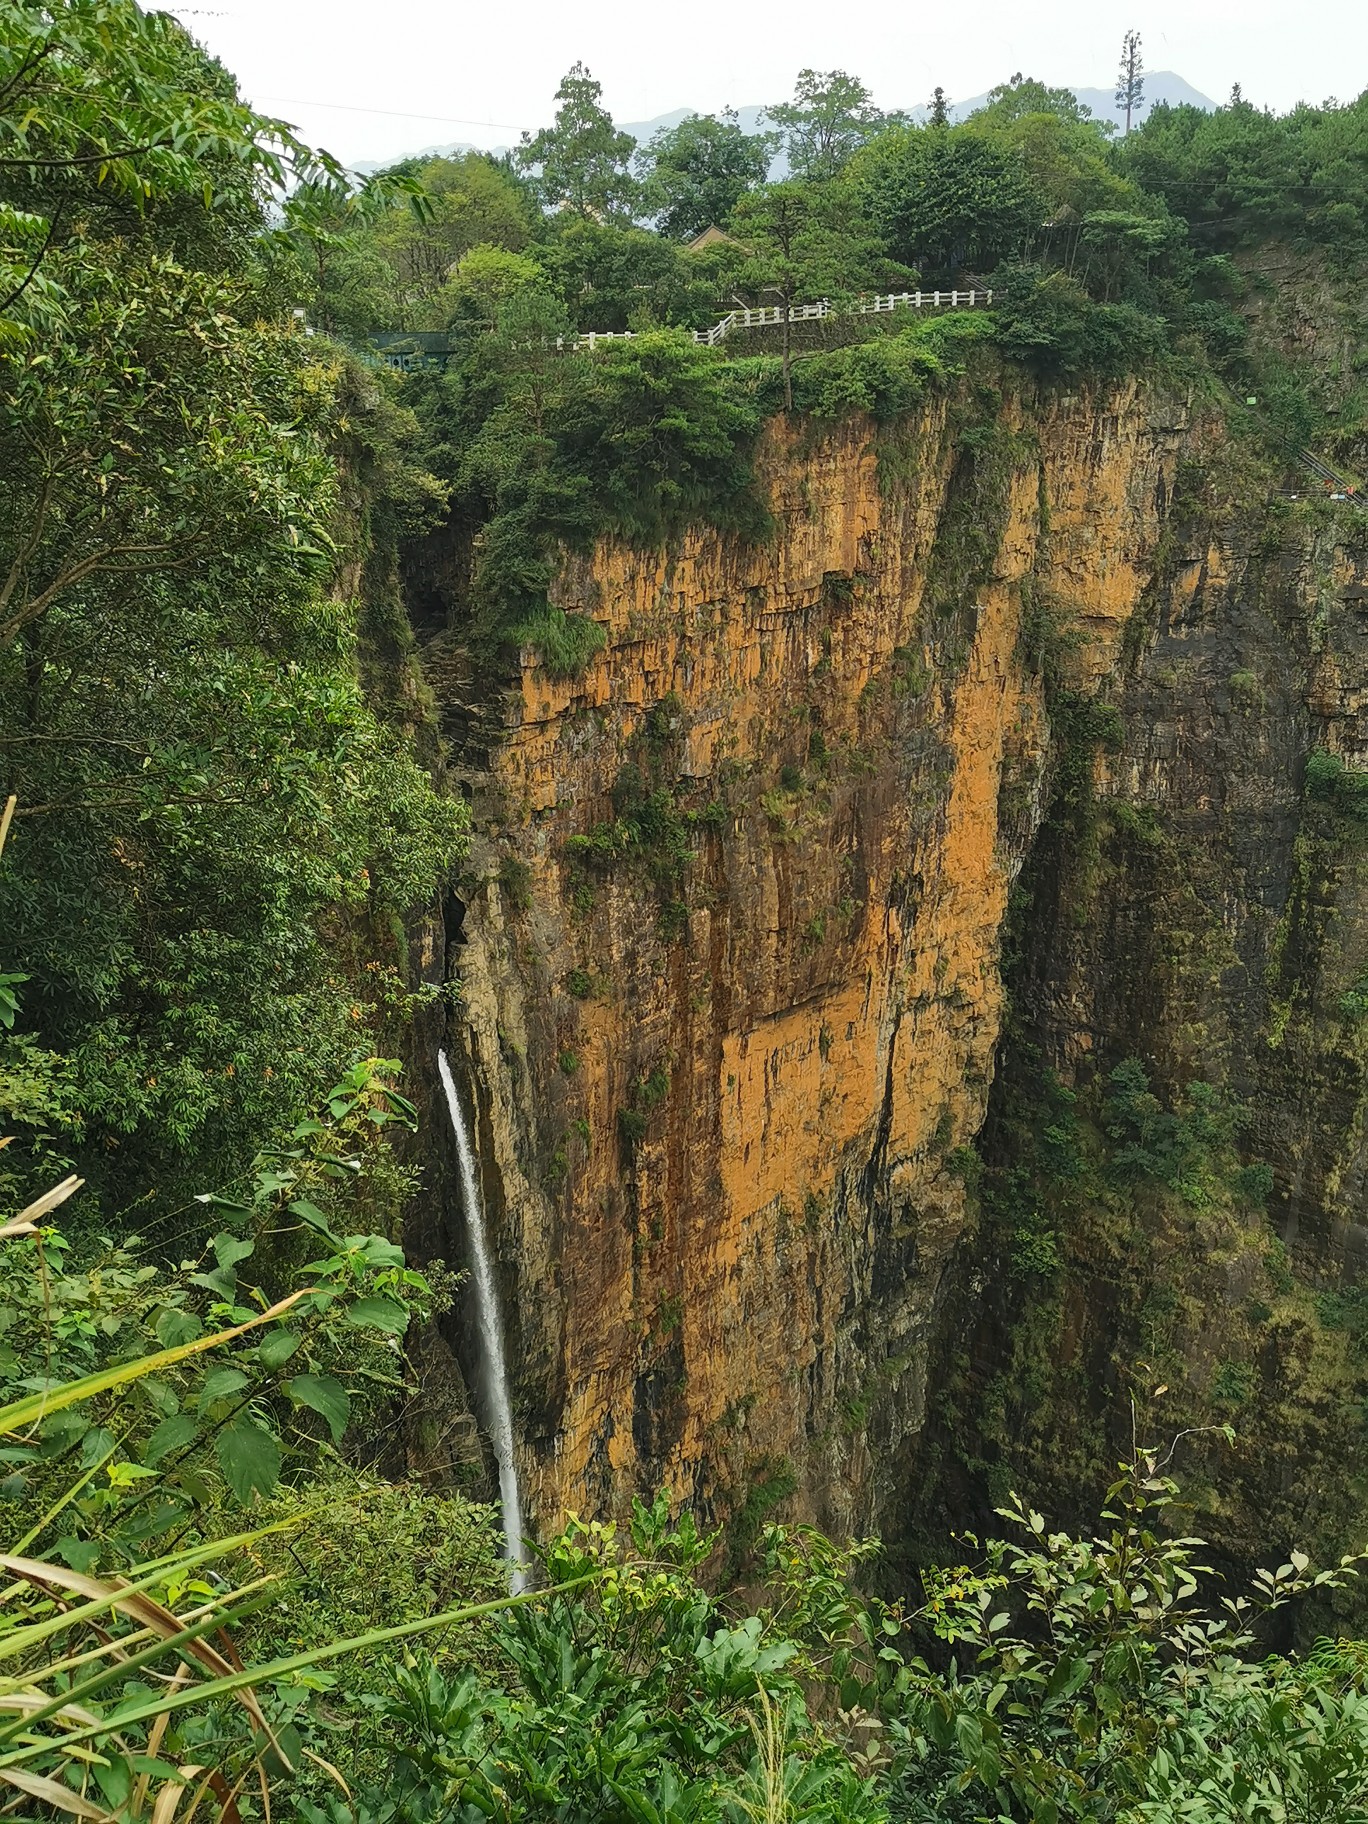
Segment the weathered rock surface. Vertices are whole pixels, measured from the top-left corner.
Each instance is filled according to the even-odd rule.
[[[478,704],[447,634],[430,635],[427,667],[476,817],[470,888],[448,921],[449,968],[464,981],[466,1023],[450,1022],[473,1075],[509,1331],[528,1506],[544,1527],[567,1508],[606,1513],[662,1482],[706,1511],[757,1516],[775,1499],[839,1532],[884,1524],[899,1506],[898,1477],[924,1418],[932,1337],[967,1214],[959,1157],[982,1127],[1002,1020],[1001,939],[1009,892],[1038,831],[1053,769],[1046,659],[1076,694],[1110,696],[1137,657],[1126,632],[1163,556],[1179,465],[1200,457],[1217,433],[1190,402],[1131,384],[1106,395],[930,403],[917,423],[770,430],[760,462],[778,531],[763,549],[701,531],[660,555],[606,545],[562,572],[559,599],[598,620],[608,640],[581,680],[558,683],[526,652],[516,691]],[[1112,763],[1114,789],[1190,794],[1183,732],[1156,713],[1145,742]],[[1055,980],[1074,1048],[1099,1041],[1097,994],[1066,969]],[[1212,601],[1211,550],[1179,567],[1175,604]]]

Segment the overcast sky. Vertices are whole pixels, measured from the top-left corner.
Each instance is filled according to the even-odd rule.
[[[492,148],[550,121],[556,84],[571,63],[582,58],[603,85],[605,102],[618,119],[639,121],[686,105],[701,110],[784,99],[799,67],[847,69],[863,78],[883,107],[918,105],[940,83],[952,99],[979,93],[1018,69],[1052,83],[1110,87],[1126,27],[1140,28],[1147,67],[1175,70],[1202,93],[1223,100],[1237,81],[1251,101],[1281,110],[1301,99],[1350,98],[1368,84],[1368,7],[1359,0],[1162,0],[1145,10],[1101,0],[958,0],[868,0],[842,6],[830,0],[592,0],[588,6],[535,0],[193,0],[173,9],[238,76],[251,103],[294,122],[306,138],[350,161],[382,159],[455,138]]]

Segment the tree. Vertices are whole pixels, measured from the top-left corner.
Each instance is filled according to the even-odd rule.
[[[1047,105],[1052,92],[1035,83],[1019,83],[997,92],[999,99],[978,111],[965,123],[965,130],[989,140],[1043,196],[1050,253],[1071,270],[1078,252],[1083,218],[1097,211],[1122,211],[1164,219],[1164,211],[1119,169],[1103,123],[1083,117],[1087,110]]]
[[[637,168],[642,180],[642,200],[660,232],[673,239],[688,239],[710,226],[725,224],[742,195],[764,183],[778,142],[777,133],[746,134],[733,110],[724,109],[720,116],[691,115],[674,127],[659,130],[638,156]]]
[[[501,247],[517,253],[526,246],[531,234],[532,212],[518,182],[495,161],[477,152],[453,158],[436,158],[419,162],[412,174],[428,201],[421,219],[410,209],[393,207],[380,217],[363,242],[386,262],[396,276],[401,318],[385,327],[406,328],[439,328],[430,306],[449,279],[454,265],[476,246]]]
[[[907,265],[949,276],[964,267],[988,267],[1021,250],[1044,218],[1043,198],[1017,160],[966,125],[947,129],[903,128],[892,130],[862,152],[852,165],[850,176],[891,256]]]
[[[560,104],[553,125],[534,136],[524,134],[516,155],[519,168],[534,174],[544,208],[566,208],[579,215],[606,219],[630,213],[637,189],[627,167],[636,146],[630,134],[618,131],[600,101],[602,88],[582,63],[577,62],[562,80],[555,97]]]
[[[949,102],[942,87],[938,85],[933,92],[930,104],[929,126],[942,127],[949,125]]]
[[[858,291],[875,269],[879,253],[857,214],[850,209],[851,198],[835,186],[787,180],[745,197],[736,209],[735,224],[751,255],[738,276],[742,287],[753,292],[776,295],[783,313],[781,335],[785,410],[793,410],[790,314],[795,304]]]
[[[22,1007],[0,1038],[0,1096],[9,1099],[15,1053],[30,1084],[47,1071],[61,1143],[120,1204],[178,1200],[244,1160],[354,1056],[371,1014],[337,962],[342,929],[374,892],[400,906],[426,897],[455,848],[460,822],[364,698],[358,680],[357,608],[332,592],[339,548],[384,552],[401,519],[414,530],[445,496],[402,449],[415,427],[378,386],[293,322],[294,246],[270,228],[263,163],[207,141],[203,160],[128,131],[127,96],[145,96],[174,70],[182,118],[242,112],[227,78],[166,18],[156,28],[116,0],[51,10],[57,31],[90,28],[78,80],[67,41],[22,40],[41,71],[28,138],[0,175],[11,208],[48,221],[40,277],[60,310],[62,334],[39,337],[25,320],[0,357],[0,795],[19,804],[0,872],[0,917],[8,971],[26,977]],[[43,1111],[25,1091],[22,1150],[41,1152]],[[358,490],[344,506],[334,451],[344,440]],[[128,169],[116,180],[89,146],[102,135]]]
[[[1124,133],[1130,135],[1133,115],[1142,108],[1144,83],[1140,33],[1132,28],[1125,34],[1115,99],[1118,107],[1125,111]]]
[[[131,0],[81,0],[46,8],[24,0],[0,1],[0,345],[60,326],[62,291],[49,261],[71,231],[73,220],[128,226],[150,209],[191,237],[207,229],[212,205],[222,228],[231,214],[240,226],[264,194],[292,180],[343,183],[346,176],[335,160],[306,148],[284,125],[247,109],[223,70],[206,62],[183,27],[165,12],[145,12]]]
[[[904,115],[882,112],[873,106],[868,88],[857,78],[841,70],[821,72],[806,68],[799,73],[792,101],[770,107],[767,114],[779,129],[792,176],[816,182],[834,177],[865,142],[890,126],[904,123]]]
[[[989,119],[1004,123],[1032,114],[1049,113],[1066,122],[1079,123],[1092,121],[1092,111],[1069,89],[1047,85],[1017,72],[1008,82],[992,88],[985,104],[971,117],[977,124]],[[1102,129],[1099,122],[1099,130],[1110,131],[1110,125]]]
[[[677,243],[641,228],[631,228],[568,216],[557,220],[539,255],[575,322],[584,330],[620,330],[667,324],[701,327],[716,319],[719,269],[734,267],[745,255],[725,245],[695,254],[686,253]]]

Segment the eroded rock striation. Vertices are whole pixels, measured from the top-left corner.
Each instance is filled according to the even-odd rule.
[[[662,1483],[708,1512],[754,1523],[776,1499],[839,1532],[889,1524],[921,1425],[949,1265],[970,1219],[963,1154],[982,1128],[1003,1020],[1002,940],[1009,893],[1035,841],[1054,782],[1056,704],[1109,701],[1135,654],[1126,637],[1162,557],[1181,474],[1220,441],[1216,422],[1188,397],[1130,382],[1109,392],[1047,397],[968,387],[898,424],[772,425],[759,456],[776,532],[760,547],[700,529],[661,554],[606,544],[560,571],[558,601],[599,621],[607,643],[578,680],[555,680],[528,650],[514,691],[479,704],[447,637],[431,641],[428,668],[475,818],[471,881],[448,927],[451,973],[459,975],[515,1372],[523,1477],[531,1510],[547,1524],[566,1508],[603,1513]]]

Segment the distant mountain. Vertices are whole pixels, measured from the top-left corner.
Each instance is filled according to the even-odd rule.
[[[1133,117],[1133,121],[1145,118],[1152,106],[1164,103],[1171,105],[1188,104],[1210,111],[1217,105],[1173,71],[1146,72],[1144,80],[1144,100],[1138,115]],[[1098,120],[1110,121],[1119,126],[1124,125],[1124,112],[1117,109],[1113,91],[1079,86],[1072,91]],[[987,103],[988,94],[984,93],[952,104],[951,118],[959,122]],[[926,106],[912,110],[915,119],[924,119],[929,111]]]
[[[1137,119],[1143,119],[1152,106],[1162,103],[1173,105],[1188,103],[1209,111],[1217,105],[1172,71],[1146,72],[1144,102]],[[1081,87],[1072,90],[1097,119],[1122,125],[1125,117],[1118,111],[1112,90]],[[683,107],[642,122],[620,122],[620,126],[641,144],[661,129],[675,126],[697,110]],[[453,156],[476,149],[467,142],[450,142],[397,154],[389,161],[360,163],[354,168],[365,175],[407,157]],[[762,130],[765,111],[763,105],[749,104],[736,108],[739,123],[748,134]],[[951,104],[951,118],[959,122],[987,103],[987,92]],[[914,120],[924,121],[930,109],[924,104],[908,110]],[[786,173],[786,163],[780,155],[771,169],[771,176],[778,177]],[[493,148],[493,156],[508,151],[508,147]]]
[[[645,143],[657,130],[675,126],[698,110],[688,108],[681,108],[644,122],[621,122],[622,130],[632,134],[639,143]],[[735,109],[739,123],[745,132],[752,134],[759,132],[763,128],[765,109],[762,105],[750,104]]]

